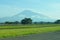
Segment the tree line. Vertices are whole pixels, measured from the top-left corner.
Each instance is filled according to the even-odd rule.
[[[12,22],[7,21],[3,24],[32,24],[32,19],[30,18],[25,18],[21,20],[21,22],[18,21]]]
[[[54,24],[52,23],[56,24],[60,24],[60,20],[56,20],[55,22],[31,22],[34,21],[30,18],[25,18],[21,20],[21,22],[18,21],[12,22],[7,21],[3,24]]]

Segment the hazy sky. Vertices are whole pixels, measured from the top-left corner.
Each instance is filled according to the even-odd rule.
[[[60,19],[60,0],[0,0],[0,17],[4,17],[11,16],[15,15],[26,9],[32,10],[32,11],[46,15],[51,17],[54,18]]]

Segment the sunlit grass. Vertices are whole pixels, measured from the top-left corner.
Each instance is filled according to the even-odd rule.
[[[45,27],[37,28],[39,27],[33,28],[34,27],[30,28],[24,28],[20,29],[22,28],[18,29],[4,29],[0,30],[0,38],[1,38],[5,37],[3,38],[8,37],[13,37],[20,36],[24,36],[30,34],[36,34],[48,32],[52,32],[60,30],[60,26],[55,26],[57,27]]]

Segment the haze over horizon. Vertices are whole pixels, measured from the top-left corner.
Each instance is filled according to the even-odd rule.
[[[29,10],[33,11],[37,13],[43,14],[52,18],[59,19],[60,19],[60,0],[0,0],[0,18],[4,17],[8,17],[13,16],[18,14],[24,10]],[[34,15],[33,14],[33,16],[34,16]]]

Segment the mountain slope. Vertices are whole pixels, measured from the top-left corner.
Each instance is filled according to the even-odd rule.
[[[11,21],[20,21],[24,18],[30,18],[34,21],[40,22],[38,21],[43,21],[47,22],[50,21],[50,22],[54,20],[49,17],[38,13],[33,12],[29,10],[25,10],[20,13],[14,16],[10,17],[0,18],[0,22]]]

